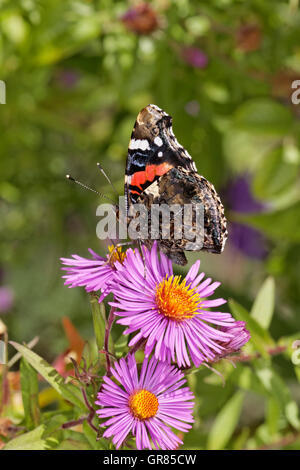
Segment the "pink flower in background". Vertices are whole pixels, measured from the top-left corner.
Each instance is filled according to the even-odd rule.
[[[153,352],[157,360],[170,362],[175,360],[180,367],[190,366],[192,361],[197,367],[204,361],[213,361],[216,357],[228,355],[236,345],[243,346],[248,340],[250,336],[230,314],[216,311],[209,310],[224,304],[226,300],[220,298],[208,300],[220,283],[205,277],[203,272],[199,274],[200,261],[196,261],[183,280],[180,276],[174,275],[171,261],[162,252],[158,258],[157,244],[153,244],[151,251],[144,248],[145,265],[140,253],[129,248],[123,264],[116,262],[116,273],[110,284],[110,288],[114,295],[114,301],[109,304],[119,309],[114,314],[120,318],[117,322],[128,327],[123,334],[137,333],[130,341],[129,346],[133,346],[142,338],[146,339],[145,348],[146,358]]]
[[[201,50],[195,47],[184,47],[182,51],[182,56],[186,63],[196,68],[204,68],[207,66],[208,62],[208,58],[206,54]]]
[[[9,311],[13,307],[15,296],[14,297],[14,292],[12,288],[6,286],[2,286],[1,288],[0,286],[0,313],[5,313]]]
[[[104,383],[97,397],[96,404],[103,408],[97,411],[98,417],[108,419],[100,425],[107,428],[102,437],[111,438],[117,449],[120,447],[130,433],[135,436],[137,449],[152,449],[151,441],[156,449],[176,449],[182,442],[171,428],[186,432],[192,427],[189,423],[193,422],[192,412],[194,404],[192,400],[194,396],[188,387],[181,387],[186,381],[182,372],[175,367],[168,364],[156,361],[153,356],[149,361],[145,359],[139,373],[134,355],[129,355],[127,361],[123,358],[118,362],[116,362],[111,370],[113,376],[118,383],[106,376],[103,379]]]

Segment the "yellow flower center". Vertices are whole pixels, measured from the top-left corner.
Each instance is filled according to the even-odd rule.
[[[143,389],[133,393],[129,399],[129,406],[132,413],[134,417],[140,420],[145,420],[155,416],[158,410],[158,400],[156,396],[152,393]]]
[[[181,281],[181,276],[173,276],[167,277],[157,286],[156,293],[156,304],[160,313],[165,316],[177,321],[182,321],[191,318],[198,313],[199,308],[201,301],[200,296],[195,289],[190,287],[190,284],[186,286],[186,281],[185,279]]]
[[[126,256],[126,251],[124,252],[122,251],[122,247],[115,247],[114,245],[110,245],[109,247],[108,245],[109,255],[109,262],[110,266],[114,267],[115,262],[118,261],[119,261],[122,265]]]

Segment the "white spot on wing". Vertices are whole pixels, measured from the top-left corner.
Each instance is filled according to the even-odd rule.
[[[130,143],[129,144],[129,149],[134,150],[140,150],[144,151],[146,150],[150,150],[150,148],[149,143],[147,139],[131,139]]]
[[[158,181],[156,181],[152,183],[145,191],[146,194],[149,195],[153,196],[155,198],[160,196],[159,189]]]
[[[158,136],[156,137],[155,137],[154,142],[158,147],[159,145],[159,147],[163,145],[163,143],[162,139]]]
[[[162,157],[163,156],[163,152],[159,151],[161,152],[158,152],[158,157]]]

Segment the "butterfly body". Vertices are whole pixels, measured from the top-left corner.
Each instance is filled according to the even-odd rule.
[[[193,214],[193,221],[184,227],[183,234],[179,239],[175,235],[175,215],[171,213],[168,226],[164,228],[164,221],[160,219],[159,224],[159,232],[155,235],[160,249],[177,264],[182,265],[187,263],[184,251],[198,251],[202,250],[220,254],[224,248],[227,237],[226,220],[222,203],[213,185],[197,172],[196,166],[188,152],[179,144],[172,130],[172,118],[155,105],[147,105],[138,115],[130,140],[126,165],[125,184],[125,193],[128,223],[137,216],[130,211],[135,204],[143,204],[147,210],[145,223],[151,228],[153,205],[163,206],[167,205],[184,209],[185,205],[191,205]],[[199,227],[195,221],[195,214],[197,205],[203,205],[203,224]],[[144,244],[151,246],[154,241],[149,230],[145,238],[145,232],[141,237]],[[193,237],[199,241],[191,244]]]

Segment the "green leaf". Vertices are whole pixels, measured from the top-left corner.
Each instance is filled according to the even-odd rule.
[[[295,429],[299,430],[300,428],[299,411],[297,403],[293,400],[291,400],[286,404],[285,409],[285,413],[288,421]]]
[[[288,422],[296,429],[300,429],[300,423],[298,415],[298,408],[296,402],[292,401],[291,395],[289,389],[281,378],[274,370],[269,367],[265,367],[259,364],[255,366],[257,375],[261,381],[265,388],[269,393],[270,397],[277,400],[278,403]]]
[[[65,399],[83,411],[86,411],[86,407],[84,403],[79,390],[71,383],[65,384],[64,379],[52,366],[35,353],[29,349],[27,347],[11,341],[10,343],[21,353],[37,372],[41,374],[46,381]]]
[[[290,131],[292,126],[293,120],[292,115],[288,108],[271,99],[263,98],[256,98],[243,103],[234,114],[233,123],[234,127],[243,130],[259,134],[275,134],[284,135]]]
[[[273,239],[280,240],[280,241],[284,239],[287,241],[300,242],[300,203],[299,201],[287,208],[273,212],[264,213],[256,215],[238,216],[236,220],[246,223],[264,232],[268,236]]]
[[[88,442],[84,442],[80,440],[70,438],[68,439],[63,440],[55,450],[91,450],[91,448]]]
[[[45,431],[45,425],[41,425],[31,431],[15,438],[8,442],[2,450],[43,450],[48,448],[47,442],[42,437]]]
[[[298,165],[284,161],[284,153],[282,148],[276,148],[269,153],[262,159],[260,161],[253,180],[253,189],[255,194],[259,199],[266,200],[273,199],[290,190],[293,185],[297,186],[298,174]]]
[[[276,434],[278,432],[280,423],[280,407],[278,401],[274,397],[270,397],[268,400],[267,404],[266,417],[266,422],[268,429],[268,431],[271,436]]]
[[[109,441],[108,440],[103,438],[98,440],[97,439],[97,435],[95,431],[94,431],[87,422],[88,421],[84,421],[83,424],[83,431],[86,438],[89,443],[93,449],[98,450],[104,450],[108,449],[108,445]]]
[[[246,391],[250,391],[260,395],[268,397],[268,393],[265,390],[263,386],[257,376],[253,371],[252,366],[248,366],[243,363],[238,367],[237,367],[231,376],[231,380],[241,389]]]
[[[22,358],[20,368],[20,375],[22,396],[25,418],[25,424],[28,429],[32,429],[37,426],[40,422],[40,411],[38,401],[38,395],[39,391],[38,382],[38,375],[36,371],[28,362],[23,356]]]
[[[62,431],[62,424],[73,419],[77,419],[77,415],[74,416],[74,410],[69,410],[64,412],[56,410],[57,411],[48,412],[44,412],[42,415],[42,421],[46,428],[46,430],[44,436],[48,437],[56,431]]]
[[[94,331],[96,339],[98,350],[103,350],[104,346],[105,332],[106,324],[105,305],[102,303],[99,304],[97,297],[91,295],[90,300],[92,312]]]
[[[232,446],[233,450],[241,450],[245,448],[247,441],[248,438],[250,434],[250,428],[246,427],[247,428],[243,428],[242,430],[234,441]]]
[[[257,322],[262,328],[266,330],[269,328],[272,318],[274,309],[275,293],[275,285],[273,277],[268,277],[265,281],[260,289],[252,307],[250,314],[253,319],[257,321]]]
[[[238,391],[233,396],[226,404],[222,409],[217,416],[211,429],[208,437],[208,441],[207,448],[210,450],[217,450],[224,449],[231,437],[234,431],[239,420],[240,415],[242,407],[244,396],[244,392]]]
[[[114,345],[115,353],[116,357],[119,358],[123,356],[126,349],[128,345],[128,335],[120,335],[120,336],[117,340]]]
[[[238,320],[245,321],[251,335],[251,342],[256,349],[260,352],[263,357],[267,358],[268,356],[266,351],[266,347],[273,345],[273,341],[269,335],[254,318],[252,318],[245,308],[232,299],[229,300],[229,305],[234,317]]]
[[[236,129],[233,125],[229,127],[224,136],[223,144],[225,156],[230,167],[234,169],[238,173],[250,170],[252,172],[260,163],[263,157],[270,152],[275,145],[278,145],[279,137],[270,135],[272,136],[259,135]]]

